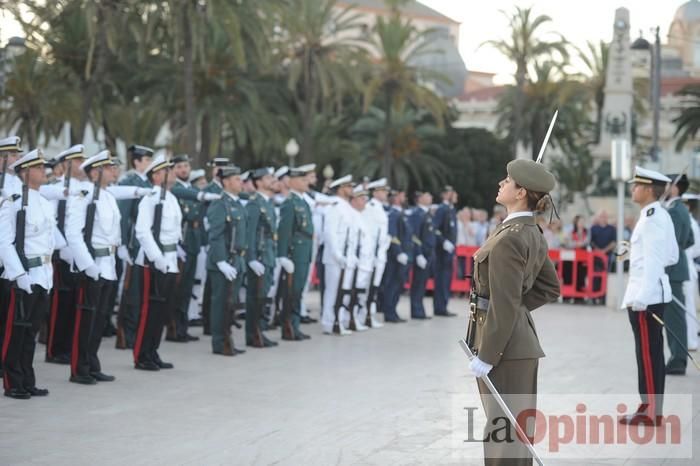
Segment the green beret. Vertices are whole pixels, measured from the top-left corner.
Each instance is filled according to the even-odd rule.
[[[544,193],[550,192],[555,186],[555,178],[543,165],[532,160],[522,159],[517,159],[508,163],[507,168],[508,175],[520,186],[530,191]]]

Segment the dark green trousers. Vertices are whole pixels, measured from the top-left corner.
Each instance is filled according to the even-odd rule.
[[[188,314],[189,305],[192,297],[192,291],[194,286],[197,262],[197,254],[188,252],[187,260],[184,263],[182,268],[178,286],[176,292],[176,305],[174,318],[175,322],[176,335],[179,337],[184,337],[187,335],[189,319]]]
[[[219,270],[207,270],[207,279],[210,284],[211,295],[209,309],[209,315],[210,327],[212,338],[212,350],[219,352],[224,349],[224,343],[230,336],[230,327],[232,323],[231,313],[232,311],[231,303],[235,303],[237,299],[242,280],[241,276],[232,282],[229,282]]]
[[[260,328],[263,311],[267,297],[272,284],[274,271],[274,266],[271,267],[266,265],[264,273],[260,278],[251,271],[247,272],[246,301],[246,310],[245,319],[246,337],[249,339],[253,337]]]
[[[665,306],[665,322],[667,329],[667,339],[671,355],[667,364],[667,368],[678,369],[685,369],[687,366],[687,323],[684,309],[673,300]],[[680,302],[685,304],[685,300],[682,282],[670,281],[673,296]]]

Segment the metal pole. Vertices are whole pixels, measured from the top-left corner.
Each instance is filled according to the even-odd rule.
[[[655,32],[655,42],[653,48],[652,75],[652,80],[651,84],[652,88],[653,128],[652,126],[652,146],[651,155],[652,161],[656,162],[658,161],[659,149],[658,145],[659,135],[660,101],[660,91],[661,65],[659,28],[657,25]]]
[[[625,191],[625,182],[621,180],[617,180],[617,187],[617,245],[624,239],[624,213]],[[616,260],[616,273],[615,288],[618,294],[617,299],[616,310],[621,308],[624,290],[624,260]]]

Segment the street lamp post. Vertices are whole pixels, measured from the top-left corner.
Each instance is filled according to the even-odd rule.
[[[286,145],[285,151],[289,158],[289,167],[292,168],[295,166],[294,163],[295,158],[299,152],[299,146],[295,139],[291,138]]]
[[[620,137],[612,139],[611,164],[611,178],[616,181],[617,187],[617,244],[619,245],[624,236],[624,217],[625,195],[625,185],[627,180],[631,177],[630,155],[629,140]],[[616,308],[619,309],[623,297],[624,283],[624,260],[618,260],[616,266],[616,275],[615,288],[617,296],[616,304]]]

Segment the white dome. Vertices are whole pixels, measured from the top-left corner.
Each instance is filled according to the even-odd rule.
[[[674,16],[674,20],[680,21],[686,23],[691,23],[700,21],[700,0],[691,0],[680,6],[677,10]]]

